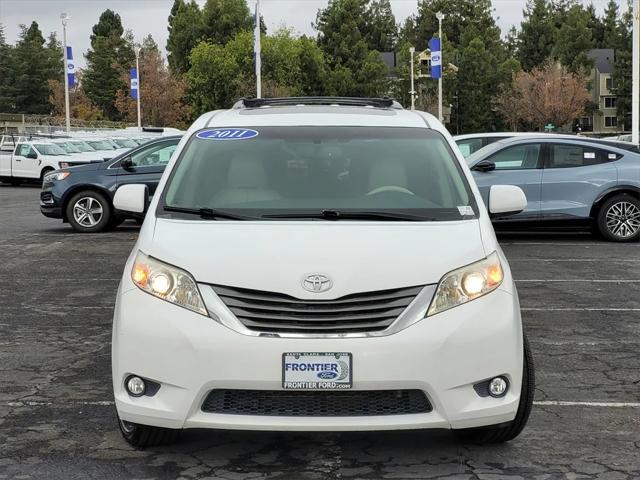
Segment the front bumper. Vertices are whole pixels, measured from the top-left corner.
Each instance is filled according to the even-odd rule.
[[[60,199],[55,190],[55,185],[51,182],[44,182],[40,194],[40,210],[43,215],[50,218],[55,218],[59,219],[63,217],[62,205]]]
[[[114,395],[118,412],[123,421],[173,428],[209,428],[263,430],[371,430],[445,428],[465,428],[496,424],[513,420],[518,406],[522,372],[522,331],[517,297],[499,289],[481,298],[418,322],[400,332],[384,337],[354,338],[282,338],[247,336],[232,330],[211,319],[163,301],[134,288],[119,292],[114,317],[112,357]],[[217,414],[202,412],[201,405],[211,389],[281,390],[282,352],[304,352],[351,352],[353,356],[353,390],[419,389],[425,392],[433,407],[430,413],[350,417],[291,417]],[[124,390],[124,379],[131,374],[141,375],[162,385],[155,395],[132,398]],[[507,376],[511,387],[504,398],[480,397],[472,385],[497,375]]]

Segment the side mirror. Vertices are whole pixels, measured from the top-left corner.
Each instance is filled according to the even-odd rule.
[[[31,152],[27,154],[26,158],[33,159],[37,159],[38,157],[37,153],[33,152]]]
[[[136,213],[143,213],[147,208],[149,201],[148,187],[143,184],[130,184],[128,185],[124,185],[118,188],[114,196],[113,203],[115,209],[127,212]]]
[[[131,157],[126,157],[128,158],[123,159],[120,164],[123,169],[128,170],[132,169],[134,166]]]
[[[524,210],[527,205],[527,200],[525,194],[521,188],[513,185],[494,185],[490,188],[489,195],[489,212],[491,216],[503,216],[515,214]]]
[[[487,172],[495,170],[496,167],[494,162],[485,159],[479,162],[475,165],[473,166],[472,170],[482,172]]]

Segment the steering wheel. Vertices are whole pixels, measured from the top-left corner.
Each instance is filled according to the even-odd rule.
[[[415,196],[415,193],[411,191],[406,188],[399,186],[395,186],[389,185],[387,186],[382,186],[368,192],[367,195],[373,195],[386,192],[395,192]]]

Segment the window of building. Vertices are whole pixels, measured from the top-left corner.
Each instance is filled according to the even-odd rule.
[[[607,91],[608,90],[611,90],[616,87],[613,81],[613,78],[609,77],[610,78],[606,78],[605,82]]]
[[[616,108],[617,104],[617,98],[612,96],[610,97],[604,97],[604,108],[611,109]]]
[[[610,128],[618,127],[617,126],[617,117],[615,116],[605,116],[604,119],[605,123],[605,127]]]

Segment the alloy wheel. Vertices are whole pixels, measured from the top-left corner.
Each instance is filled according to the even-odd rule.
[[[628,238],[634,236],[640,229],[640,209],[632,203],[625,201],[620,201],[610,206],[606,213],[606,225],[612,235],[621,238]]]
[[[74,218],[76,222],[84,227],[93,227],[102,221],[103,214],[103,207],[99,201],[92,197],[82,197],[74,204],[73,211]]]

